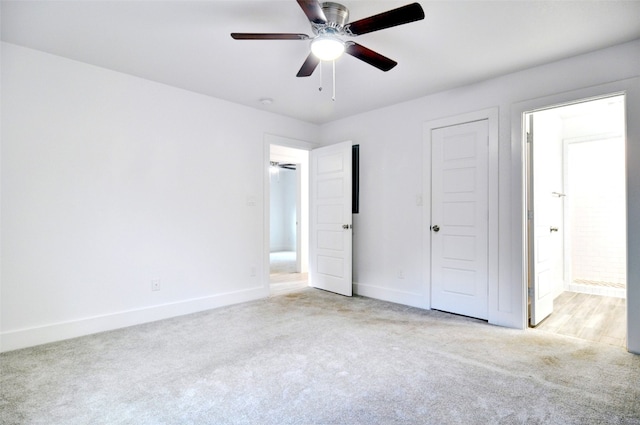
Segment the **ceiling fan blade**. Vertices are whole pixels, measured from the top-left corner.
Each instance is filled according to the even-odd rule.
[[[371,65],[383,71],[388,71],[397,65],[397,62],[354,42],[349,42],[344,52]]]
[[[297,0],[298,3],[307,17],[309,21],[318,24],[323,24],[327,22],[327,20],[322,8],[321,4],[316,0]]]
[[[311,75],[314,71],[320,62],[320,60],[312,53],[310,53],[303,64],[296,76],[299,77],[307,77]]]
[[[364,34],[404,24],[424,19],[425,15],[423,10],[419,3],[413,3],[408,5],[366,18],[350,23],[345,26],[345,32],[350,33],[355,36]]]
[[[305,40],[309,39],[309,36],[305,34],[283,33],[231,33],[231,37],[236,40]]]

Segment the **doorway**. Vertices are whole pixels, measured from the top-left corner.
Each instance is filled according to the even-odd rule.
[[[527,135],[527,213],[528,305],[530,326],[546,331],[619,346],[626,347],[626,217],[625,166],[625,130],[624,95],[614,95],[525,113],[525,131]]]
[[[264,145],[264,219],[264,284],[265,296],[282,294],[310,286],[350,296],[352,292],[352,204],[352,142],[347,142],[321,147],[303,141],[265,134]],[[278,262],[278,255],[271,256],[272,247],[271,238],[272,229],[271,220],[271,168],[281,164],[288,164],[286,168],[296,169],[296,249],[294,254],[289,251],[279,258],[288,265],[279,264],[275,267],[287,267],[286,272],[274,277],[271,273],[271,258]],[[295,270],[292,262],[295,254]]]
[[[306,217],[308,217],[308,162],[309,154],[307,150],[293,148],[280,145],[270,144],[269,150],[269,292],[271,296],[278,295],[294,291],[308,286],[308,223]]]

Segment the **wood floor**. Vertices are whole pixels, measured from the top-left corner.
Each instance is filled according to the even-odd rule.
[[[275,296],[284,294],[304,288],[308,287],[308,273],[296,273],[296,269],[295,252],[275,252],[270,254],[270,295]]]
[[[554,300],[554,312],[535,328],[545,331],[618,346],[626,347],[626,299],[572,292],[565,291]]]

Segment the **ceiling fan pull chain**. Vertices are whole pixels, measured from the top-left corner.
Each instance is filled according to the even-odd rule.
[[[319,66],[320,82],[319,91],[321,92],[323,89],[322,69],[322,62],[320,62]]]
[[[333,86],[332,101],[335,101],[336,97],[336,81],[335,64],[335,60],[333,60],[332,63],[333,79],[332,77],[333,82]]]

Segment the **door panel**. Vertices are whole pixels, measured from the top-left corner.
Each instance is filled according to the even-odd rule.
[[[531,297],[530,324],[535,327],[553,312],[554,288],[554,261],[557,256],[553,249],[557,246],[552,239],[553,235],[550,230],[554,225],[552,203],[552,195],[553,187],[552,176],[548,169],[550,167],[549,159],[553,155],[548,151],[551,147],[551,143],[538,143],[534,141],[534,114],[529,114],[529,133],[528,137],[529,157],[531,174],[529,178],[529,191],[528,208],[533,212],[530,216],[530,230],[529,277],[531,285]]]
[[[310,178],[310,282],[311,286],[348,296],[352,296],[352,196],[352,146],[350,141],[317,149],[311,151]]]
[[[432,130],[432,230],[431,234],[432,294],[432,308],[484,319],[488,317],[488,120],[481,120]]]

